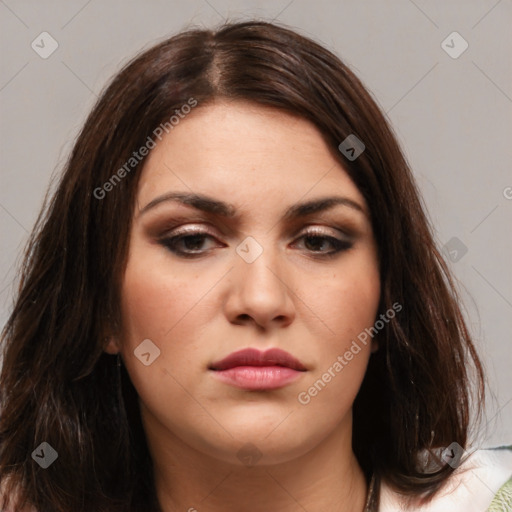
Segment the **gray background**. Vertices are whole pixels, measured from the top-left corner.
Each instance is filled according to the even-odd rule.
[[[455,237],[449,245],[454,260],[449,263],[461,284],[468,322],[485,362],[492,391],[478,442],[480,447],[512,443],[511,333],[512,329],[512,240],[510,227],[512,212],[512,117],[511,0],[435,1],[408,0],[378,1],[289,0],[257,1],[204,0],[182,1],[123,1],[119,0],[31,1],[0,0],[2,69],[0,74],[1,164],[0,221],[2,244],[0,259],[0,324],[4,324],[13,299],[13,282],[21,253],[51,180],[60,169],[84,119],[107,80],[137,51],[192,25],[212,27],[227,17],[238,20],[254,17],[286,23],[335,52],[350,65],[374,95],[394,127],[416,177],[435,229],[440,247]],[[467,50],[454,60],[443,50],[441,43],[455,30],[470,44]],[[58,42],[58,48],[47,60],[40,57],[30,45],[45,30]],[[458,42],[448,39],[448,44],[461,49]]]

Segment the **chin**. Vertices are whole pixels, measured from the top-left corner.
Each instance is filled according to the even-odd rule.
[[[313,430],[307,430],[304,425],[298,425],[285,419],[288,413],[279,416],[279,420],[274,417],[271,424],[253,415],[242,418],[238,417],[236,423],[221,423],[227,425],[228,435],[224,430],[220,437],[203,436],[204,445],[203,451],[214,458],[232,465],[254,467],[268,466],[287,463],[306,454],[323,440],[327,434],[321,427]],[[288,417],[292,418],[293,413]]]
[[[253,436],[246,432],[244,436],[232,440],[226,445],[212,447],[213,451],[208,454],[229,464],[242,467],[254,467],[273,466],[290,462],[307,453],[313,447],[309,447],[300,439],[292,439],[288,438],[286,444],[281,436],[273,440],[263,438],[257,435]]]

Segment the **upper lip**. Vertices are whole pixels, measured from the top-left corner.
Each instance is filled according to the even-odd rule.
[[[221,371],[240,366],[255,366],[259,367],[268,366],[281,366],[300,371],[307,371],[302,363],[292,355],[285,351],[277,348],[269,349],[263,352],[257,349],[247,348],[232,353],[223,359],[210,364],[209,369],[217,371]]]

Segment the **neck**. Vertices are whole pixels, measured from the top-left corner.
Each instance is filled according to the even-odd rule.
[[[264,466],[257,464],[251,467],[231,464],[205,454],[186,445],[146,412],[142,416],[153,464],[156,490],[162,512],[237,512],[241,510],[248,512],[267,512],[274,509],[283,512],[318,512],[328,510],[334,512],[363,512],[367,490],[365,477],[351,449],[351,420],[348,428],[341,426],[337,428],[323,441],[305,454],[282,463]]]

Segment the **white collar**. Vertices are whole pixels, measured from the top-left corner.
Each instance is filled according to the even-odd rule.
[[[463,464],[457,468],[446,485],[430,503],[420,508],[407,509],[401,501],[400,495],[383,483],[381,487],[379,512],[400,512],[404,511],[425,512],[486,512],[495,495],[503,484],[512,476],[512,449],[489,449],[474,451]]]

